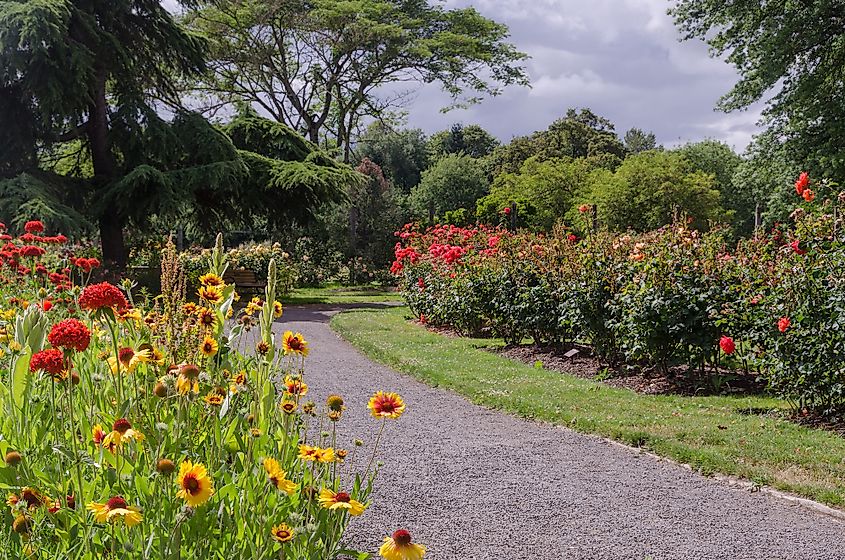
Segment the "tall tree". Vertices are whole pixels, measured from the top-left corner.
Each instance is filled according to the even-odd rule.
[[[781,0],[680,0],[671,12],[685,39],[699,38],[707,41],[714,56],[724,57],[740,72],[740,81],[720,100],[719,107],[726,111],[741,110],[770,95],[765,113],[765,121],[785,142],[785,149],[793,154],[793,158],[813,167],[817,173],[840,177],[845,175],[845,65],[845,6],[841,0],[811,0],[788,2]]]
[[[630,154],[635,154],[650,150],[657,148],[656,135],[652,132],[647,133],[641,129],[637,128],[630,128],[625,134],[623,139],[626,152]]]
[[[329,141],[339,147],[346,161],[350,160],[352,138],[368,118],[382,119],[401,106],[409,91],[395,91],[408,82],[439,83],[454,101],[449,107],[478,102],[480,95],[497,95],[504,85],[529,83],[521,61],[527,57],[507,41],[508,28],[483,17],[473,8],[449,9],[425,0],[205,0],[186,17],[191,27],[208,37],[212,46],[212,79],[200,83],[197,90],[209,98],[208,109],[245,101],[266,111],[271,117],[304,133],[312,142]]]
[[[427,151],[427,140],[424,132],[420,129],[406,129],[396,130],[376,120],[369,126],[363,135],[358,138],[355,148],[356,156],[362,160],[368,158],[380,167],[386,177],[393,185],[406,194],[421,181],[421,174],[429,165],[429,157]]]
[[[143,229],[152,218],[187,219],[207,229],[245,221],[262,211],[261,224],[286,217],[297,218],[295,210],[326,198],[342,200],[345,186],[358,175],[315,152],[315,148],[289,130],[266,130],[263,147],[251,146],[239,132],[244,128],[261,129],[261,118],[246,115],[228,128],[236,142],[200,115],[179,110],[164,119],[156,102],[165,99],[176,105],[176,77],[195,75],[203,70],[204,42],[177,24],[157,0],[43,0],[0,2],[0,89],[4,103],[0,104],[0,145],[10,150],[0,153],[0,213],[22,222],[30,213],[64,225],[90,217],[99,229],[104,259],[119,266],[126,262],[124,230],[128,224]],[[269,147],[283,144],[297,149],[263,154]]]
[[[479,125],[472,125],[464,126],[457,122],[450,129],[433,134],[429,140],[428,150],[433,160],[447,154],[463,153],[471,157],[478,158],[489,156],[500,143],[497,139]]]

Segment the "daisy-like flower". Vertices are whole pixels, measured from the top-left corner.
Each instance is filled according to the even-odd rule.
[[[296,484],[286,478],[286,472],[282,470],[280,464],[274,459],[270,458],[266,458],[263,463],[263,466],[268,477],[268,480],[273,487],[290,495],[296,490]]]
[[[125,441],[143,441],[144,437],[143,433],[133,429],[130,422],[124,418],[120,418],[113,423],[113,431],[106,435],[102,441],[102,446],[111,449],[122,446]]]
[[[223,298],[223,292],[221,288],[217,286],[201,286],[198,291],[199,298],[211,304],[216,304],[221,302]]]
[[[288,542],[293,539],[295,533],[293,529],[285,523],[280,524],[272,527],[271,532],[273,539],[280,543],[284,543]]]
[[[181,463],[177,481],[179,489],[177,496],[184,499],[189,506],[193,508],[200,506],[207,502],[214,493],[214,488],[211,480],[204,465],[200,463],[195,464],[190,461],[185,461]]]
[[[274,301],[273,304],[273,310],[274,318],[278,318],[282,317],[283,313],[283,308],[282,304],[278,301]]]
[[[204,401],[211,406],[221,406],[225,400],[225,397],[221,395],[216,391],[212,391],[204,397]]]
[[[111,522],[123,522],[129,527],[137,525],[142,521],[142,516],[139,509],[134,506],[129,506],[123,497],[119,496],[114,496],[104,504],[100,503],[92,502],[87,505],[87,509],[93,513],[96,521],[100,523]]]
[[[92,427],[92,441],[97,445],[101,445],[103,441],[106,436],[106,434],[101,425],[97,424]]]
[[[336,492],[325,488],[321,490],[318,501],[321,507],[331,510],[348,511],[353,516],[357,516],[363,513],[366,506],[358,501],[351,498],[349,494],[345,492]]]
[[[285,393],[295,397],[301,397],[307,394],[308,390],[307,384],[303,382],[301,378],[288,375],[284,378]]]
[[[390,536],[385,538],[379,550],[379,555],[386,560],[421,560],[427,551],[425,546],[413,543],[409,532],[403,529],[399,529]]]
[[[219,346],[216,340],[210,337],[206,336],[200,345],[200,352],[207,357],[210,357],[214,355],[218,352]]]
[[[292,354],[298,354],[305,357],[309,354],[308,344],[304,339],[301,333],[294,333],[288,330],[284,333],[282,343],[285,355]]]
[[[387,393],[379,390],[368,402],[368,407],[373,417],[378,418],[383,418],[398,419],[404,412],[406,407],[402,398],[396,393]]]
[[[286,414],[293,414],[296,410],[298,406],[296,401],[284,399],[279,404],[279,408]]]
[[[210,272],[199,277],[199,281],[203,286],[210,287],[221,287],[225,285],[224,280],[219,276]]]
[[[232,373],[230,389],[232,393],[236,393],[242,388],[246,386],[247,382],[247,374],[245,370],[241,370],[233,374]]]
[[[322,463],[330,463],[334,462],[336,458],[332,447],[322,449],[317,447],[317,460]]]
[[[217,317],[214,311],[206,307],[201,307],[197,309],[195,316],[196,315],[198,322],[203,328],[209,329],[213,329],[217,323]]]
[[[183,303],[182,309],[185,314],[190,315],[194,315],[196,312],[198,308],[197,304],[193,302],[188,302],[184,304]]]
[[[199,389],[198,379],[200,372],[199,367],[194,364],[184,364],[179,370],[179,374],[176,381],[177,390],[181,396],[191,392],[198,395]]]
[[[252,298],[250,302],[247,305],[244,311],[245,315],[251,316],[260,311],[263,306],[263,300],[256,296]]]
[[[108,363],[111,369],[112,373],[116,374],[118,371],[118,359],[120,364],[121,370],[127,373],[132,373],[136,370],[138,365],[149,362],[153,359],[151,347],[143,349],[136,350],[130,347],[123,347],[119,351],[117,360],[113,356],[108,358]]]

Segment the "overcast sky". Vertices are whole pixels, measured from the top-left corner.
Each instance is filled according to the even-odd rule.
[[[672,4],[672,0],[444,0],[448,7],[474,6],[482,15],[510,26],[512,43],[531,57],[526,64],[533,88],[512,87],[496,98],[490,98],[468,109],[441,113],[440,108],[449,104],[449,99],[436,84],[421,87],[407,102],[408,124],[430,133],[447,128],[454,123],[479,124],[503,141],[546,128],[570,107],[587,107],[615,123],[620,136],[632,126],[656,133],[658,142],[668,147],[691,141],[712,138],[724,141],[741,153],[750,141],[760,115],[759,105],[746,112],[727,114],[713,110],[718,100],[738,80],[734,69],[723,61],[711,59],[704,43],[696,41],[682,43],[667,10]],[[174,0],[163,0],[165,5],[173,8]]]
[[[446,0],[450,7],[474,6],[482,15],[510,26],[513,44],[532,57],[526,64],[533,88],[510,88],[498,97],[486,100],[470,109],[441,114],[437,111],[448,99],[433,85],[424,87],[409,106],[409,125],[431,131],[447,128],[453,122],[478,123],[502,140],[545,128],[570,107],[587,107],[614,122],[620,135],[633,126],[655,132],[658,142],[667,146],[708,138],[723,140],[740,152],[745,149],[756,129],[760,108],[746,112],[727,114],[713,110],[717,101],[738,80],[735,70],[725,62],[709,58],[706,45],[698,41],[682,43],[667,10],[673,3],[669,0]]]

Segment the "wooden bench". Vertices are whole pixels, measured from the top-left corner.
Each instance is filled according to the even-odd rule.
[[[244,269],[228,269],[224,275],[224,281],[230,284],[234,284],[239,292],[252,292],[261,293],[266,287],[266,281],[259,278],[252,270]]]

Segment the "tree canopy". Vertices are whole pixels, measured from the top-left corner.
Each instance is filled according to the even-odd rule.
[[[464,125],[457,123],[448,130],[437,132],[430,137],[428,144],[428,150],[432,159],[436,159],[444,155],[462,153],[475,158],[480,158],[490,155],[499,144],[497,139],[479,125]]]
[[[371,118],[382,119],[401,106],[408,92],[401,89],[410,82],[439,83],[452,99],[451,107],[477,102],[480,95],[497,95],[503,86],[529,83],[521,62],[527,57],[507,41],[508,28],[481,16],[474,8],[449,9],[428,0],[212,0],[195,2],[199,7],[188,14],[187,21],[191,28],[207,37],[211,45],[211,79],[199,81],[197,88],[209,101],[209,109],[242,101],[261,108],[279,122],[284,123],[305,134],[313,143],[323,141],[339,147],[345,160],[350,161],[353,135]]]
[[[97,223],[105,259],[121,266],[126,260],[124,229],[128,224],[144,229],[153,217],[175,219],[189,215],[201,225],[204,218],[243,220],[248,213],[256,211],[259,196],[268,209],[302,208],[324,199],[342,197],[342,183],[357,177],[351,169],[343,170],[288,130],[271,129],[272,122],[262,129],[278,140],[298,147],[292,153],[265,153],[249,151],[242,128],[261,128],[257,115],[243,116],[227,128],[236,142],[197,114],[177,109],[165,118],[162,102],[178,107],[177,79],[198,76],[204,69],[205,41],[179,25],[157,0],[41,0],[37,2],[0,1],[0,124],[2,131],[0,166],[2,173],[0,213],[18,222],[38,216],[55,225],[83,227],[88,217]]]
[[[736,0],[680,0],[671,12],[685,39],[699,38],[707,41],[714,56],[724,57],[739,71],[740,80],[721,100],[719,107],[726,111],[745,109],[757,101],[766,100],[765,120],[780,138],[793,160],[809,166],[818,174],[836,176],[845,174],[845,73],[845,9],[841,0],[810,0],[797,2]]]

